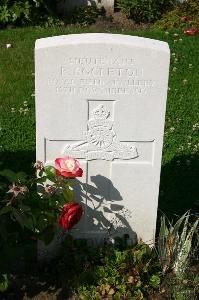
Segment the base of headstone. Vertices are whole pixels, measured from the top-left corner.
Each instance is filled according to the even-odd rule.
[[[57,254],[61,246],[63,240],[65,236],[65,232],[62,232],[64,231],[60,229],[56,235],[55,233],[55,236],[53,240],[48,244],[46,245],[42,240],[38,240],[37,245],[37,257],[39,262],[43,262],[48,261],[55,257]]]
[[[123,239],[124,239],[124,234],[116,234],[112,235],[101,233],[103,234],[97,234],[93,233],[88,235],[88,233],[75,234],[72,232],[65,232],[61,230],[60,231],[54,238],[51,242],[50,244],[46,245],[43,241],[39,240],[38,241],[38,261],[41,262],[47,262],[54,258],[58,253],[64,239],[70,236],[71,236],[72,239],[79,241],[85,241],[88,247],[92,247],[94,248],[109,245],[115,246],[118,243],[116,242],[118,238]],[[135,246],[138,242],[136,232],[135,234],[130,236],[126,238],[126,244],[131,247]]]

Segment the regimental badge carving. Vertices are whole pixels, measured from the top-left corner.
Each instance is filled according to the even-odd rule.
[[[88,121],[88,129],[86,133],[86,140],[72,145],[66,145],[63,152],[64,155],[69,155],[78,158],[83,158],[87,160],[104,160],[111,161],[115,159],[120,159],[125,160],[132,159],[138,157],[138,155],[136,147],[133,143],[129,144],[125,142],[121,142],[117,140],[117,137],[113,129],[114,122],[110,119],[110,113],[103,105],[99,105],[91,112],[91,117]]]

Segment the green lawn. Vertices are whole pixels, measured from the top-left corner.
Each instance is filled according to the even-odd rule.
[[[159,208],[168,214],[178,214],[192,207],[195,202],[199,200],[199,161],[198,157],[199,147],[199,76],[198,70],[199,60],[199,35],[191,37],[185,35],[179,31],[169,31],[169,34],[159,31],[151,31],[125,32],[125,34],[135,35],[162,40],[168,42],[172,53],[171,58],[170,75],[166,121],[160,193]],[[71,29],[63,28],[52,28],[48,29],[40,28],[28,28],[4,30],[0,30],[0,155],[0,159],[3,163],[3,167],[8,167],[14,170],[24,170],[30,172],[31,165],[35,160],[35,126],[34,103],[34,43],[37,38],[63,34],[77,33],[90,31],[71,27]],[[4,45],[10,42],[13,47],[8,49]],[[23,101],[27,101],[28,109],[24,110],[26,106]]]

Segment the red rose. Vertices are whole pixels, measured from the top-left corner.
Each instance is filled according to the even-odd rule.
[[[63,208],[62,213],[59,219],[59,225],[65,229],[66,230],[67,230],[71,229],[74,225],[78,223],[81,218],[83,211],[82,207],[77,203],[68,203],[63,206]]]
[[[60,176],[60,175],[64,177],[73,178],[78,177],[82,177],[83,171],[80,167],[80,166],[79,162],[75,159],[71,157],[67,156],[68,157],[61,158],[57,158],[55,161],[56,174]]]
[[[198,32],[197,28],[192,28],[184,30],[184,33],[190,36],[193,36],[197,34]]]

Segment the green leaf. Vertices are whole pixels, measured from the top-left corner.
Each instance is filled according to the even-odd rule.
[[[9,285],[8,277],[7,274],[0,274],[0,292],[3,292],[7,290]]]
[[[14,210],[16,210],[11,206],[4,206],[0,211],[0,215],[6,214],[13,211]]]
[[[19,202],[18,206],[21,211],[23,212],[27,212],[31,210],[31,208],[27,205],[23,204],[23,202]]]
[[[20,181],[23,182],[27,180],[28,175],[24,172],[20,172],[16,173],[16,181]]]
[[[150,278],[149,284],[154,288],[158,288],[160,284],[161,281],[159,276],[157,275],[152,275]]]
[[[173,226],[169,221],[169,227],[167,228],[165,221],[165,215],[161,220],[161,226],[159,236],[158,245],[158,249],[160,261],[163,269],[164,274],[169,268],[173,270],[175,274],[179,277],[185,272],[188,261],[189,254],[191,250],[191,244],[193,235],[196,230],[198,223],[198,219],[190,228],[189,223],[189,219],[190,215],[189,211],[180,217]]]
[[[22,228],[23,230],[25,226],[28,230],[34,231],[35,227],[36,221],[35,217],[31,214],[33,213],[27,213],[27,207],[26,210],[26,214],[24,211],[20,211],[15,209],[15,210],[12,215],[12,216],[14,219],[15,220],[19,223]],[[29,211],[29,208],[28,209]]]
[[[64,197],[67,202],[72,202],[74,198],[74,194],[73,190],[68,189],[64,189],[66,190],[62,190],[64,191],[62,192]]]
[[[43,183],[47,180],[47,176],[43,176],[41,177],[36,179],[36,183]]]
[[[186,220],[187,218],[189,214],[189,212],[187,212],[181,216],[178,220],[173,227],[173,233],[175,237],[176,233],[178,233],[181,226],[185,219]],[[187,223],[185,220],[186,225]]]
[[[1,171],[0,170],[0,175],[4,177],[9,181],[12,182],[16,182],[17,180],[17,174],[12,171],[8,169],[6,169]]]
[[[12,214],[14,218],[14,220],[15,220],[19,223],[23,230],[24,228],[23,217],[21,213],[15,210],[16,211],[12,213],[14,214]]]
[[[50,175],[54,175],[55,177],[56,173],[56,169],[52,166],[45,166],[44,170],[45,168],[45,172],[47,176]]]
[[[39,235],[39,239],[42,240],[45,244],[46,245],[51,244],[49,243],[53,240],[55,232],[54,227],[55,226],[51,225],[47,227],[43,230],[43,231],[41,235]]]
[[[7,169],[3,169],[5,170],[0,171],[0,175],[6,178],[7,178],[8,181],[12,182],[16,182],[20,181],[24,182],[27,178],[28,175],[24,172],[20,172],[16,173],[11,170]]]
[[[187,266],[188,261],[188,257],[191,250],[192,240],[194,232],[196,231],[199,220],[196,220],[195,222],[190,229],[187,235],[185,241],[183,237],[183,242],[181,245],[180,249],[178,249],[178,252],[176,256],[176,260],[174,266],[174,271],[179,278],[185,271]],[[185,221],[184,225],[187,227],[188,220],[185,220]],[[188,216],[189,218],[189,215]]]
[[[159,233],[158,244],[158,250],[160,262],[164,271],[165,270],[167,269],[167,264],[168,260],[167,253],[166,249],[167,239],[169,232],[168,227],[166,225],[165,216],[161,217],[161,224]]]
[[[30,215],[23,214],[23,220],[24,226],[28,229],[32,231],[34,231],[34,220],[33,216],[29,214]]]
[[[65,196],[64,198],[63,194],[59,194],[61,195],[53,195],[53,200],[55,204],[57,209],[62,209],[63,205],[66,203]]]
[[[56,180],[56,169],[52,166],[46,166],[44,169],[47,177],[50,181],[55,182]]]

